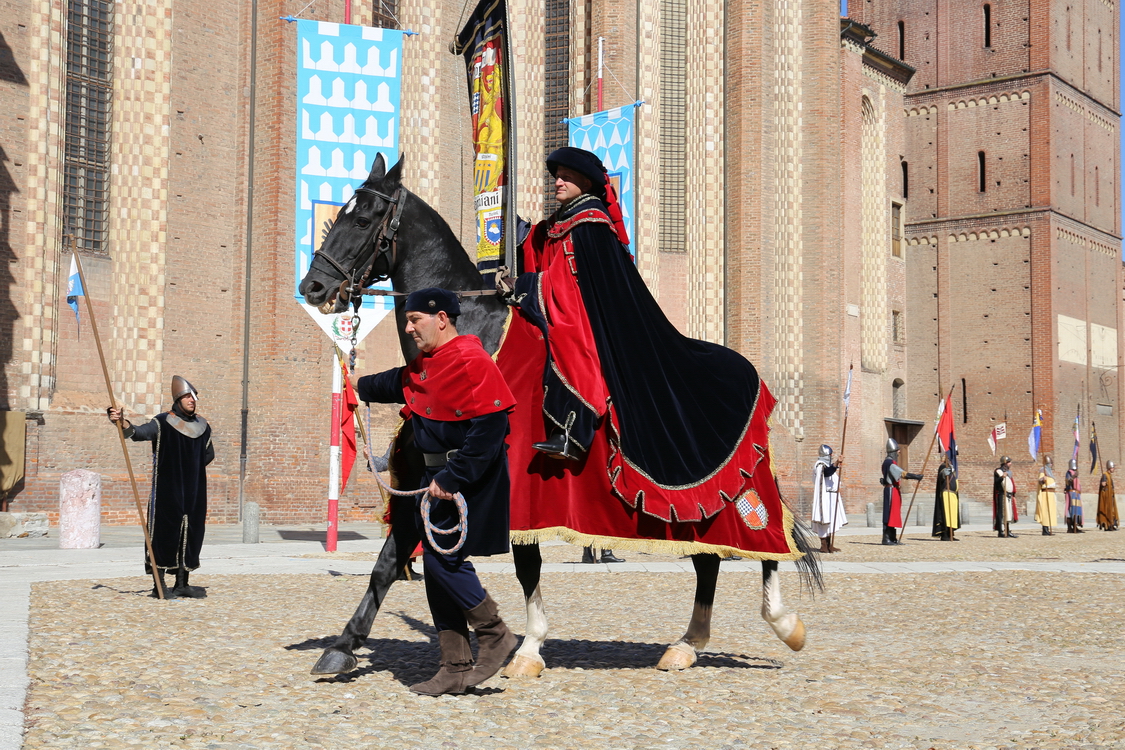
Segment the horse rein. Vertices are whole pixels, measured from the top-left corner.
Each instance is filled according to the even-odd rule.
[[[386,201],[389,205],[375,233],[373,233],[367,245],[373,249],[370,263],[364,271],[357,273],[364,264],[361,259],[365,256],[363,252],[357,253],[356,260],[351,269],[346,269],[339,263],[319,249],[313,254],[313,262],[318,257],[322,258],[342,276],[339,292],[347,297],[355,297],[358,303],[366,286],[388,279],[397,263],[397,234],[401,221],[401,214],[405,196],[405,188],[399,186],[393,194],[389,195],[368,187],[357,188],[355,192],[371,194]],[[375,267],[380,258],[386,259],[386,272],[376,274]],[[387,259],[388,250],[390,255]]]

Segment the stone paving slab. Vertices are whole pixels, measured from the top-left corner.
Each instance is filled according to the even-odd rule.
[[[1006,586],[1010,579],[1041,581],[1069,574],[1061,590],[1074,592],[1090,590],[1092,580],[1104,581],[1112,590],[1121,591],[1115,577],[1125,573],[1125,535],[1089,533],[1081,535],[1047,537],[1025,534],[1014,540],[998,540],[985,528],[970,527],[959,532],[964,541],[957,545],[933,541],[922,536],[901,547],[883,547],[868,533],[837,539],[844,552],[823,558],[831,592],[840,580],[894,581],[880,585],[879,590],[896,587],[905,579],[924,581],[925,588],[944,585],[957,594],[949,600],[968,607],[961,584],[947,583],[975,573],[988,575],[980,581],[993,581]],[[0,743],[0,750],[16,750],[21,747],[24,721],[22,710],[29,678],[27,664],[31,590],[45,586],[80,586],[74,601],[79,609],[91,598],[104,595],[129,596],[143,600],[151,607],[173,607],[172,612],[191,612],[198,602],[155,602],[143,597],[151,585],[139,574],[139,543],[132,546],[109,546],[96,550],[60,550],[47,547],[26,548],[8,545],[0,547],[0,710]],[[262,583],[264,575],[311,576],[320,581],[346,581],[359,588],[350,597],[344,596],[341,612],[326,620],[332,633],[346,621],[359,598],[383,539],[375,525],[340,542],[340,551],[333,554],[323,552],[323,537],[311,529],[284,532],[297,538],[286,538],[278,531],[269,543],[254,545],[208,543],[204,548],[204,568],[192,580],[206,586],[213,576],[237,575],[238,580],[254,581],[247,588],[267,587],[264,598],[277,598],[278,586]],[[567,585],[579,588],[599,588],[609,581],[674,580],[676,586],[693,586],[693,566],[688,558],[625,552],[626,564],[577,564],[581,549],[558,543],[543,544],[544,574],[573,582]],[[760,565],[752,561],[724,561],[721,583],[729,579],[738,590],[756,592],[758,578],[747,581],[738,573],[760,574]],[[515,582],[510,555],[484,559],[476,564],[481,573],[512,587]],[[1088,745],[1082,735],[1062,733],[1069,741],[1043,747],[1124,746],[1109,744]],[[305,744],[269,744],[274,740],[228,746],[321,747],[307,738]],[[513,626],[520,628],[523,617],[518,595],[508,609]],[[665,605],[648,590],[636,598],[639,608]],[[1017,610],[1005,626],[1026,632],[1026,613]],[[394,587],[387,606],[399,591],[418,597],[424,587],[410,584]],[[423,602],[421,608],[403,609],[416,615],[415,626],[424,629],[429,617]],[[1019,723],[1013,718],[1006,724],[1011,732],[1035,732],[1035,722]],[[1065,667],[1074,662],[1066,657],[1043,654],[1040,658]],[[181,717],[170,717],[167,725],[190,729],[190,724]],[[752,602],[747,621],[764,628],[757,620],[757,602]],[[930,736],[939,739],[947,734],[946,730],[928,723]],[[579,613],[602,607],[583,600],[577,606]],[[418,659],[422,672],[430,668],[432,654]],[[547,598],[553,625],[558,615],[554,599]],[[659,639],[646,647],[659,657]],[[844,677],[828,675],[823,678],[826,684],[839,681]],[[76,612],[72,614],[84,622],[93,615]],[[628,747],[667,746],[660,743],[649,745],[624,743]],[[269,637],[269,628],[258,625],[262,637]],[[91,723],[88,731],[99,731],[100,722]],[[578,572],[616,575],[573,576]],[[606,640],[598,648],[610,648],[615,641]],[[107,737],[107,746],[125,746]],[[791,599],[797,587],[791,583],[787,594]],[[604,705],[599,708],[586,707],[597,717]],[[782,571],[793,571],[793,564],[782,564]],[[1091,705],[1100,705],[1097,696],[1089,696]],[[1121,638],[1114,630],[1113,642],[1119,646]],[[852,722],[847,713],[840,715],[840,721]],[[675,637],[675,633],[661,635],[666,641]],[[322,727],[320,731],[332,734],[332,727]],[[941,613],[927,613],[927,617],[946,616]],[[584,668],[578,664],[572,671],[580,673]],[[938,684],[933,688],[939,692],[947,688]],[[631,643],[628,632],[620,637]],[[690,590],[684,602],[690,606]],[[799,603],[807,611],[807,599]],[[655,743],[661,732],[651,735]],[[780,737],[768,736],[771,743]],[[37,667],[32,654],[32,670]],[[919,535],[929,530],[918,528]],[[155,633],[158,642],[164,636]],[[139,746],[149,746],[142,739]],[[907,627],[918,625],[912,620]],[[626,619],[637,619],[632,613]],[[526,746],[516,741],[513,746]]]
[[[908,748],[944,750],[1125,747],[1122,622],[1125,612],[1118,575],[1011,570],[985,573],[862,575],[830,574],[828,590],[813,599],[799,591],[795,575],[783,575],[784,595],[808,625],[809,645],[799,654],[789,651],[757,616],[758,586],[744,576],[721,574],[711,643],[696,667],[679,673],[660,673],[651,667],[687,622],[695,580],[687,575],[624,572],[614,575],[545,574],[542,580],[552,632],[544,651],[549,669],[536,681],[490,680],[474,695],[433,699],[412,695],[406,686],[432,673],[438,656],[421,584],[396,585],[389,594],[355,673],[342,678],[316,679],[307,673],[320,651],[350,613],[367,583],[359,577],[316,574],[286,576],[201,575],[193,580],[209,590],[204,601],[157,602],[145,596],[147,586],[138,577],[34,583],[26,748],[557,748]],[[483,574],[484,582],[516,629],[522,630],[519,586],[509,575]]]

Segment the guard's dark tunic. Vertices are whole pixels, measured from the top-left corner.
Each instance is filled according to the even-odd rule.
[[[153,443],[153,463],[152,486],[148,508],[148,526],[157,567],[162,570],[183,568],[189,571],[199,568],[199,556],[204,536],[207,505],[206,467],[214,458],[210,426],[202,416],[181,417],[172,411],[158,415],[149,422],[131,427],[132,431],[128,436],[134,441],[148,441]],[[151,567],[146,555],[146,572],[151,573]]]
[[[895,460],[888,456],[883,462],[881,483],[883,487],[883,527],[902,528],[900,480],[905,474]]]

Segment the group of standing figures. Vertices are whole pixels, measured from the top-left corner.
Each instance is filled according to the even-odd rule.
[[[1053,463],[1050,456],[1045,456],[1038,475],[1035,521],[1042,526],[1042,535],[1054,535],[1053,528],[1057,524],[1055,494],[1057,485],[1053,472]],[[1115,461],[1107,461],[1099,482],[1096,522],[1098,529],[1112,531],[1119,529],[1119,521],[1113,477],[1116,467]],[[1068,533],[1083,533],[1083,508],[1077,459],[1070,459],[1064,479],[1064,518]],[[1004,456],[998,475],[1003,469],[1010,477],[1010,459]]]
[[[821,553],[840,552],[833,544],[834,534],[848,522],[840,494],[839,461],[832,462],[832,447],[822,444],[814,469],[813,484],[812,527],[821,540]],[[900,483],[903,479],[922,480],[923,475],[904,471],[898,464],[899,444],[893,439],[888,439],[880,480],[883,490],[883,545],[902,544],[897,535],[903,524]],[[957,472],[948,455],[944,455],[937,473],[932,535],[944,541],[958,541],[954,533],[961,525]],[[993,529],[1000,538],[1015,538],[1010,526],[1019,520],[1015,482],[1012,474],[1010,457],[1004,455],[993,476]],[[1042,526],[1042,535],[1054,535],[1053,528],[1057,523],[1056,498],[1057,487],[1051,456],[1045,456],[1039,472],[1034,521]],[[1077,460],[1071,458],[1064,480],[1064,517],[1068,533],[1083,533],[1083,509]],[[1113,531],[1120,527],[1113,478],[1116,466],[1115,461],[1108,461],[1100,479],[1098,491],[1097,529]]]

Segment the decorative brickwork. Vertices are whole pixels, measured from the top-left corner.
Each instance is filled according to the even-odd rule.
[[[887,335],[888,321],[887,298],[885,286],[888,249],[888,208],[886,200],[886,172],[884,147],[885,111],[877,109],[869,96],[863,98],[862,143],[862,230],[863,242],[861,298],[862,352],[861,360],[863,368],[875,372],[881,372],[887,368]]]
[[[125,404],[136,413],[151,414],[158,410],[164,395],[163,359],[165,274],[167,227],[170,97],[172,30],[172,3],[167,0],[159,2],[116,2],[114,66],[118,73],[115,78],[112,135],[116,157],[111,179],[110,253],[114,263],[114,280],[111,295],[115,304],[109,350],[112,354],[111,371]]]
[[[802,4],[793,0],[780,0],[776,5],[776,58],[773,75],[774,116],[777,124],[774,174],[777,182],[776,211],[772,217],[774,250],[773,269],[775,327],[773,341],[774,372],[769,384],[778,400],[774,417],[797,438],[803,438],[803,414],[804,408],[803,375],[804,348],[803,335],[803,230],[802,201],[804,190],[802,171],[803,152],[802,133],[803,50]]]
[[[688,255],[688,334],[696,338],[718,342],[724,341],[723,250],[723,109],[717,104],[723,100],[723,36],[713,31],[722,27],[724,3],[720,0],[706,0],[696,5],[688,16],[686,98],[686,184],[685,242]]]

